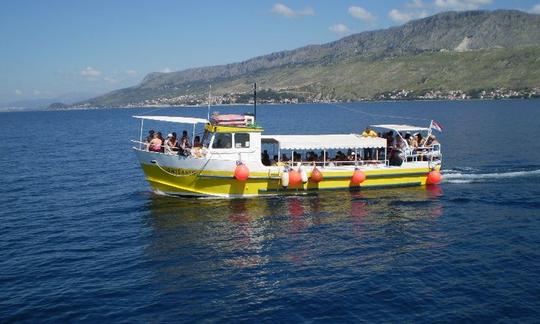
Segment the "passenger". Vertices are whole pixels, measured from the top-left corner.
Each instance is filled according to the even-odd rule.
[[[286,162],[290,161],[289,160],[289,158],[285,155],[287,154],[283,153],[281,159],[281,161]]]
[[[272,165],[271,164],[270,158],[268,153],[265,149],[261,155],[261,160],[263,164],[263,165],[268,166]]]
[[[390,131],[385,134],[385,137],[387,141],[387,148],[389,148],[389,149],[393,147],[394,143],[393,131]]]
[[[419,146],[418,144],[417,137],[418,133],[414,134],[413,135],[410,139],[410,143],[409,144],[411,148],[415,149]]]
[[[408,145],[410,145],[411,139],[411,135],[410,133],[406,133],[406,135],[404,137],[405,140]]]
[[[425,145],[426,147],[430,147],[436,144],[440,144],[434,135],[429,135],[427,139]]]
[[[160,152],[163,153],[164,153],[164,146],[163,144],[165,143],[165,139],[163,137],[161,132],[158,132],[156,133],[159,140],[160,139],[161,141],[161,148]]]
[[[178,153],[179,150],[178,145],[178,139],[177,134],[176,132],[172,132],[172,135],[174,139],[174,146],[170,149],[176,153]]]
[[[367,126],[361,135],[363,137],[376,137],[378,136],[376,132],[371,129],[370,126]]]
[[[158,134],[154,133],[153,138],[150,140],[149,145],[149,151],[156,152],[161,152],[162,148],[163,141],[160,139],[159,138]]]
[[[403,150],[406,146],[404,139],[399,135],[396,135],[395,139],[394,140],[395,148],[401,150]]]
[[[363,133],[360,135],[363,137],[368,137],[373,138],[378,136],[376,132],[371,129],[370,126],[367,126]],[[368,160],[372,160],[373,158],[374,152],[372,148],[366,148],[362,151],[364,151],[364,159]]]
[[[165,153],[168,154],[172,155],[177,153],[176,150],[177,141],[174,135],[172,134],[168,134],[167,136],[167,140],[165,141],[164,148]]]
[[[272,165],[277,165],[279,161],[278,160],[278,155],[274,155],[272,161]]]
[[[202,147],[202,143],[200,139],[200,136],[195,136],[194,140],[193,147]]]
[[[184,129],[183,134],[179,142],[179,151],[184,155],[190,155],[190,151],[191,145],[189,141],[189,139],[187,135],[187,130],[186,132]]]
[[[188,148],[191,146],[187,131],[185,129],[182,133],[182,136],[180,141],[182,145],[183,149]]]
[[[150,143],[151,139],[152,140],[155,133],[155,131],[153,130],[149,130],[148,135],[146,138],[146,143]]]
[[[415,134],[416,140],[418,147],[422,147],[425,143],[424,144],[424,140],[421,134],[419,133],[417,133]]]

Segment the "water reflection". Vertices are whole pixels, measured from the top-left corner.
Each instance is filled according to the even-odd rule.
[[[375,243],[376,249],[388,249],[392,253],[425,247],[426,241],[415,238],[416,233],[432,225],[425,223],[442,215],[444,211],[440,198],[443,194],[441,187],[414,188],[357,192],[332,192],[307,196],[289,196],[266,198],[228,200],[220,199],[187,199],[153,196],[148,200],[149,215],[147,221],[151,230],[151,244],[147,247],[146,252],[150,260],[159,263],[157,278],[174,290],[174,285],[181,285],[183,277],[198,278],[203,281],[211,280],[223,273],[233,274],[235,269],[243,269],[265,273],[276,264],[290,263],[299,266],[318,264],[328,252],[337,255],[351,253],[350,249],[362,250]],[[367,262],[364,255],[356,259]]]

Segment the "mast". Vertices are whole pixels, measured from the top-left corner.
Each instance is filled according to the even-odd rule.
[[[208,122],[210,119],[210,108],[211,92],[211,85],[209,85],[208,100],[207,118]]]
[[[257,85],[255,81],[253,88],[254,90],[254,118],[256,123],[257,118],[256,117],[257,111],[256,107],[257,109]]]

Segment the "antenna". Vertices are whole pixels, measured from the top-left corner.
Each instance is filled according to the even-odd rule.
[[[257,119],[256,117],[257,113],[257,109],[256,111],[257,105],[257,85],[255,81],[253,88],[254,90],[254,116],[255,122]]]
[[[209,85],[208,100],[207,118],[208,122],[210,119],[210,108],[211,92],[211,85]]]

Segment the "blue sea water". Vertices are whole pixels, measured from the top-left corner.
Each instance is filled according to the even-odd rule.
[[[0,143],[0,322],[117,322],[253,321],[276,322],[458,322],[538,322],[540,318],[540,143],[537,132],[540,127],[540,100],[505,101],[356,103],[338,105],[279,105],[258,107],[258,122],[270,133],[355,133],[372,123],[409,123],[427,125],[432,117],[443,125],[444,181],[439,187],[324,193],[318,195],[229,200],[217,199],[186,199],[157,196],[150,192],[128,141],[139,136],[139,122],[129,116],[140,114],[171,114],[206,117],[206,108],[144,109],[121,109],[0,113],[0,128],[5,136]],[[224,113],[250,111],[251,107],[212,107]],[[179,131],[170,124],[147,124],[161,132]]]

